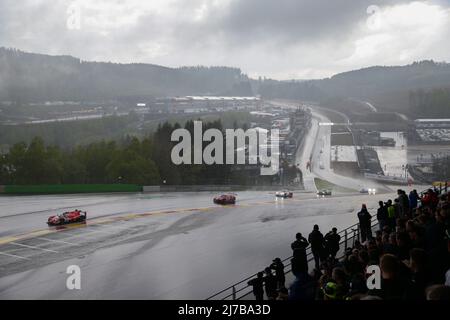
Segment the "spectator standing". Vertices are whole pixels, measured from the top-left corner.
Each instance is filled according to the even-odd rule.
[[[399,208],[399,214],[398,216],[403,219],[409,217],[410,214],[409,209],[409,199],[404,190],[399,189],[398,191],[397,189]]]
[[[418,205],[418,201],[420,197],[419,196],[416,189],[413,189],[409,194],[409,205],[411,210],[412,210],[416,209]]]
[[[291,262],[292,266],[292,270],[293,274],[297,276],[298,272],[308,272],[308,264],[307,259],[306,250],[309,245],[308,240],[303,237],[301,233],[296,233],[296,239],[291,245],[293,252],[293,258]]]
[[[400,213],[400,206],[399,199],[397,198],[395,199],[394,200],[394,205],[393,203],[394,213],[394,230],[398,227],[397,225],[397,221],[399,217]]]
[[[264,276],[263,272],[258,272],[257,276],[258,277],[249,281],[248,280],[248,285],[252,286],[253,288],[253,293],[255,297],[256,301],[260,301],[264,300],[263,295],[264,297]]]
[[[264,286],[266,294],[268,300],[274,300],[276,299],[278,295],[277,288],[277,281],[276,277],[272,274],[271,270],[269,267],[265,268],[265,272],[266,276],[264,278]]]
[[[388,215],[388,225],[392,231],[393,230],[395,229],[395,223],[396,219],[395,212],[395,207],[394,207],[391,199],[389,199],[386,204],[387,211]]]
[[[275,276],[277,283],[277,289],[280,289],[285,287],[285,278],[284,265],[281,260],[280,258],[275,258],[269,268],[275,271]]]
[[[313,254],[315,262],[315,270],[319,270],[321,259],[323,254],[324,246],[324,239],[323,234],[319,231],[319,227],[316,223],[316,225],[314,225],[313,230],[309,235],[308,240],[311,245],[311,250]]]
[[[372,238],[371,225],[371,216],[367,209],[367,205],[363,204],[360,212],[358,212],[359,225],[361,232],[361,241],[364,243],[367,239],[371,239]]]
[[[377,210],[377,219],[379,223],[379,230],[383,230],[384,226],[386,226],[388,223],[388,217],[387,206],[384,205],[383,201],[379,201],[379,207]]]
[[[325,245],[327,253],[327,255],[331,257],[334,260],[338,251],[339,251],[339,245],[341,237],[340,236],[337,232],[337,228],[333,227],[332,230],[325,235]]]

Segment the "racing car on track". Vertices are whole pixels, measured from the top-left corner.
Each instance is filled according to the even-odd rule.
[[[360,192],[360,193],[364,194],[375,195],[376,193],[376,189],[374,188],[365,188],[365,187],[361,189]]]
[[[318,191],[317,192],[317,197],[321,197],[330,196],[332,195],[332,191],[327,189],[322,189]]]
[[[277,198],[292,198],[293,196],[293,192],[285,190],[281,191],[279,191],[275,194]]]
[[[236,198],[234,195],[228,194],[224,194],[216,197],[214,197],[213,202],[216,204],[224,205],[231,204],[235,204],[236,200]]]
[[[88,214],[84,211],[77,210],[61,213],[62,214],[54,215],[49,217],[47,223],[50,226],[56,226],[66,224],[83,222],[86,221],[87,215]]]

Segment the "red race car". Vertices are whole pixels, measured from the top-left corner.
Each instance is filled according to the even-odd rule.
[[[47,223],[50,226],[55,226],[72,223],[82,222],[86,221],[87,215],[87,213],[83,211],[77,210],[76,210],[69,212],[64,212],[64,213],[52,216],[49,217]]]
[[[235,204],[236,200],[236,198],[234,195],[230,195],[229,194],[225,195],[221,195],[214,198],[213,201],[216,204],[224,205],[231,204]]]

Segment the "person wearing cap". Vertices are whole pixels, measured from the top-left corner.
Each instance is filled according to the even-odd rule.
[[[266,267],[268,268],[265,268],[265,272],[266,276],[264,278],[264,286],[266,294],[268,300],[275,300],[278,295],[277,288],[277,281],[276,277],[272,274],[270,267]]]
[[[281,260],[280,258],[275,258],[269,268],[275,271],[275,276],[277,283],[277,287],[278,289],[286,287],[285,286],[285,278],[284,265]]]

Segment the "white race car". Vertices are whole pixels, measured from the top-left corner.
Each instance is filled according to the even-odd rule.
[[[362,188],[360,191],[360,193],[372,195],[376,195],[377,190],[375,189],[377,188]]]
[[[275,193],[277,194],[275,194],[277,198],[292,198],[293,196],[293,192],[288,191],[284,190],[286,191],[279,191]]]
[[[317,197],[323,197],[330,196],[332,195],[332,191],[327,189],[322,189],[317,191]]]

